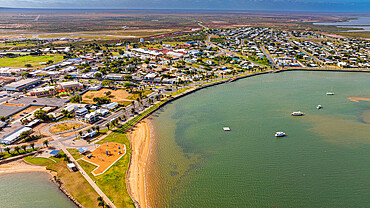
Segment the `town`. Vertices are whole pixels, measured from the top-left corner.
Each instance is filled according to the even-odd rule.
[[[146,40],[103,42],[64,38],[34,38],[0,39],[0,118],[1,158],[5,159],[38,151],[41,157],[57,156],[61,150],[72,149],[87,157],[99,150],[99,142],[108,137],[113,130],[119,128],[125,132],[160,105],[173,97],[195,87],[222,80],[232,81],[236,77],[250,73],[286,70],[359,70],[366,71],[370,70],[370,41],[362,39],[354,39],[306,31],[286,31],[262,27],[241,27],[233,29],[212,29],[204,27],[192,29],[189,33],[165,37],[155,40]],[[82,169],[72,161],[67,168],[73,170]],[[124,155],[126,146],[119,146],[119,156]]]

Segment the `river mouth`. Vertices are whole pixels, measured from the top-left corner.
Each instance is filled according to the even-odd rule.
[[[148,163],[149,189],[155,190],[152,207],[188,207],[195,204],[199,207],[299,207],[368,206],[367,191],[370,156],[368,149],[370,144],[368,123],[363,122],[362,115],[369,111],[369,102],[353,102],[346,98],[352,96],[363,98],[370,94],[370,76],[365,73],[319,72],[284,72],[252,77],[198,91],[166,106],[150,118],[154,128],[153,133],[156,143],[151,151],[153,154]],[[276,131],[284,131],[289,135],[278,139],[273,136]],[[307,114],[302,117],[293,117],[289,114],[294,111],[301,111]],[[332,88],[335,92],[335,96],[326,96],[326,92]],[[231,132],[222,131],[225,126],[231,127]],[[318,104],[323,106],[322,110],[315,109]]]

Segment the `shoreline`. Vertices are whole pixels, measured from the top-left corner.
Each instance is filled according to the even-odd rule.
[[[137,207],[143,208],[147,207],[146,191],[145,174],[150,148],[150,131],[148,121],[146,118],[139,123],[135,126],[132,132],[128,132],[127,135],[131,144],[131,149],[132,151],[130,164],[126,178],[128,186],[127,188],[134,202]]]
[[[26,161],[22,158],[19,158],[15,160],[4,164],[1,164],[0,169],[0,175],[14,174],[23,173],[44,173],[48,174],[49,178],[50,181],[54,183],[61,192],[71,201],[78,207],[82,208],[83,206],[63,187],[63,183],[58,180],[58,175],[56,172],[49,170],[46,169],[46,166],[43,166],[32,164]]]

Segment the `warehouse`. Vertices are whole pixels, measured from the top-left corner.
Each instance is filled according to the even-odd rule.
[[[41,80],[39,79],[33,79],[29,78],[31,79],[23,79],[4,86],[4,89],[7,91],[22,91],[24,89],[32,88],[41,83]]]

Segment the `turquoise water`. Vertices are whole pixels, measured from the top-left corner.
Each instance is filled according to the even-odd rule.
[[[370,74],[362,73],[308,72],[284,72],[253,77],[202,90],[173,102],[151,117],[153,142],[147,174],[147,197],[152,207],[335,207],[368,207],[370,203],[370,123],[370,102],[363,101],[357,102],[349,101],[347,97],[370,97]],[[289,136],[282,138],[274,138],[275,131],[285,131]],[[307,114],[302,117],[292,117],[289,113],[300,110]],[[331,87],[337,95],[331,96],[324,95]],[[228,125],[232,131],[227,133],[221,129]],[[324,106],[322,110],[315,109],[318,104]]]
[[[0,196],[1,200],[0,205],[1,208],[51,208],[49,207],[58,208],[75,208],[76,206],[60,191],[56,185],[49,180],[50,176],[45,173],[18,173],[12,174],[0,175]]]

